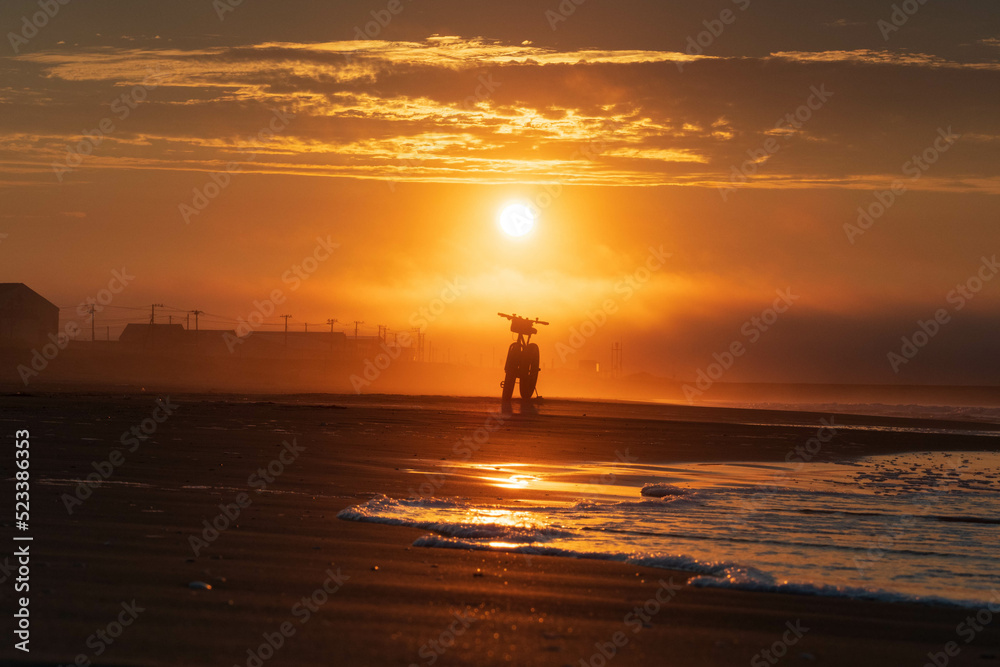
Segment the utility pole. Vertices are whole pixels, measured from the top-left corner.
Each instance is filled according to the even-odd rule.
[[[154,324],[155,322],[155,308],[158,307],[166,307],[162,304],[152,304],[151,307],[151,312],[150,325]]]
[[[199,318],[198,320],[200,314],[205,314],[201,311],[196,309],[196,310],[189,311],[189,315],[194,313],[195,317],[195,324],[196,334],[195,339],[197,344],[199,336],[198,332],[199,328],[198,324]]]
[[[358,325],[365,323],[362,321],[354,321],[355,329],[355,341],[353,353],[356,357],[360,357],[360,350],[358,346]]]
[[[284,344],[287,349],[288,335],[288,320],[293,316],[289,315],[282,315],[278,317],[284,318],[285,322],[284,335]]]
[[[421,332],[420,328],[413,328],[412,331],[414,335],[413,337],[416,343],[416,361],[425,361],[424,333]]]
[[[96,342],[95,331],[95,306],[92,304],[89,311],[91,315],[92,319],[92,342]]]
[[[338,322],[338,320],[334,318],[329,318],[326,323],[330,325],[330,331],[331,335],[330,342],[330,352],[332,357],[334,347],[334,332],[333,330],[334,324]]]

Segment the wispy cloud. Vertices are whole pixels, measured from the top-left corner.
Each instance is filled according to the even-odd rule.
[[[1000,136],[996,105],[984,92],[998,86],[998,62],[961,63],[925,54],[867,50],[774,53],[762,58],[693,57],[673,52],[634,50],[566,50],[440,35],[421,42],[351,41],[306,44],[282,42],[194,49],[100,48],[38,52],[11,59],[18,84],[0,89],[0,102],[10,111],[0,121],[0,170],[35,181],[79,141],[83,131],[112,115],[115,99],[155,75],[156,88],[88,155],[80,170],[117,168],[213,171],[234,160],[249,172],[444,182],[567,182],[609,185],[690,185],[713,187],[729,184],[732,170],[775,133],[789,144],[741,187],[879,187],[894,178],[911,151],[923,150],[911,137],[932,132],[966,102],[982,113],[961,115],[962,132],[979,137]],[[995,142],[977,141],[914,188],[1000,191]],[[802,104],[812,84],[836,90],[834,101],[795,131],[775,130],[776,122]],[[288,129],[247,154],[248,143],[278,107],[296,114]],[[933,84],[941,91],[941,71],[962,73],[951,85],[957,96],[946,107],[927,97],[918,110],[906,102]],[[38,99],[60,100],[37,112]],[[583,156],[580,148],[597,143],[602,147]],[[683,73],[674,63],[686,61]]]
[[[1000,71],[1000,62],[959,62],[942,57],[921,53],[894,52],[885,50],[859,49],[857,50],[836,50],[812,52],[802,51],[794,51],[776,52],[771,55],[772,58],[804,63],[855,63],[871,65],[886,65],[975,70],[987,70]]]

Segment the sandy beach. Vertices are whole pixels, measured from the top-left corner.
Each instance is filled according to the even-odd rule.
[[[382,665],[481,664],[548,665],[723,665],[752,664],[923,665],[938,653],[952,665],[999,664],[1000,625],[986,625],[969,644],[955,634],[969,609],[686,587],[687,573],[598,561],[411,546],[426,531],[337,520],[337,512],[379,494],[406,498],[424,477],[404,470],[455,458],[454,446],[488,419],[485,400],[425,398],[172,396],[139,395],[6,395],[0,399],[5,430],[30,429],[32,483],[30,604],[32,629],[30,655],[3,646],[5,664],[224,665]],[[513,413],[474,456],[480,463],[611,461],[624,447],[636,459],[664,462],[731,460],[779,461],[808,432],[794,425],[815,425],[826,415],[552,401],[533,414]],[[976,450],[993,439],[973,436],[843,430],[819,455],[827,459],[910,450]],[[435,493],[487,501],[524,492],[448,480]],[[983,425],[837,416],[837,422],[984,429]],[[79,482],[109,459],[119,462],[105,481],[77,504]],[[165,416],[147,440],[121,445],[123,432]],[[790,639],[778,656],[761,652]],[[954,641],[958,656],[941,653]],[[13,606],[5,591],[5,614]],[[788,426],[753,426],[770,421]]]

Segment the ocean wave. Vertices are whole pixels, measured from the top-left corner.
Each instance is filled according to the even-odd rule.
[[[732,568],[720,573],[693,577],[687,582],[691,587],[710,588],[724,588],[755,592],[774,593],[842,598],[880,602],[899,603],[929,604],[963,608],[980,608],[989,603],[984,600],[963,600],[931,595],[924,596],[900,593],[878,589],[813,583],[776,582],[771,575],[757,571],[753,568]]]
[[[526,543],[541,542],[561,537],[572,537],[574,533],[550,526],[530,519],[504,510],[474,506],[463,502],[429,499],[394,499],[383,496],[378,496],[361,505],[346,508],[337,514],[337,519],[413,527],[435,532],[448,537],[472,539],[501,539],[505,541]],[[420,515],[420,509],[449,510],[456,512],[455,520],[442,520],[440,516],[426,517]],[[491,512],[495,512],[498,516],[491,516]]]
[[[558,556],[589,560],[600,560],[629,563],[633,565],[675,570],[703,575],[722,573],[732,569],[746,567],[728,562],[719,562],[703,561],[689,556],[677,554],[648,554],[617,552],[587,551],[541,545],[516,545],[504,543],[476,542],[465,539],[430,535],[416,539],[411,546],[420,547],[452,548],[497,551],[529,555]]]
[[[646,483],[642,488],[640,492],[642,496],[660,498],[674,496],[685,496],[691,494],[692,490],[679,487],[674,485],[663,483]]]
[[[616,553],[577,550],[539,545],[520,545],[492,542],[478,542],[465,539],[428,534],[413,541],[413,547],[442,548],[485,551],[496,551],[533,556],[569,557],[586,560],[600,560],[625,563],[632,565],[690,573],[696,575],[687,580],[687,585],[698,588],[724,588],[754,592],[831,597],[878,602],[928,604],[962,608],[980,608],[988,604],[985,600],[963,600],[930,595],[922,596],[868,588],[811,583],[779,582],[770,573],[751,566],[728,562],[705,561],[683,555]]]
[[[608,501],[583,500],[577,501],[571,508],[575,510],[589,512],[596,511],[618,510],[627,511],[663,511],[667,509],[676,509],[695,506],[702,504],[702,500],[693,495],[691,496],[672,496],[642,500]]]
[[[646,469],[637,466],[626,482],[607,488],[569,484],[560,499],[483,502],[466,498],[390,498],[380,495],[338,514],[341,519],[400,525],[425,529],[415,546],[486,550],[604,560],[689,572],[693,586],[739,588],[758,591],[845,597],[883,601],[970,606],[1000,584],[990,545],[996,543],[1000,521],[996,516],[994,481],[1000,474],[1000,453],[932,453],[863,457],[843,469],[835,463],[806,464],[795,478],[780,477],[741,463]],[[916,489],[908,480],[891,479],[900,471],[953,471],[961,463],[962,480],[984,488],[961,493],[924,482],[924,472]],[[538,479],[561,471],[540,471]]]

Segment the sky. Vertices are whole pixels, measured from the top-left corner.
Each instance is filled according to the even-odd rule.
[[[1000,266],[1000,5],[989,0],[829,3],[804,0],[467,2],[423,0],[345,2],[236,0],[6,2],[0,11],[0,282],[25,282],[89,329],[86,300],[100,300],[96,328],[114,337],[128,321],[146,321],[155,302],[158,322],[201,309],[201,328],[231,328],[259,311],[269,330],[310,327],[375,334],[380,324],[397,333],[421,328],[439,360],[489,365],[511,341],[499,311],[549,320],[538,337],[544,366],[575,368],[582,359],[610,364],[612,343],[622,342],[624,370],[688,381],[710,371],[726,381],[995,384],[1000,370]],[[511,239],[497,225],[501,210],[520,201],[537,216],[531,234]]]

